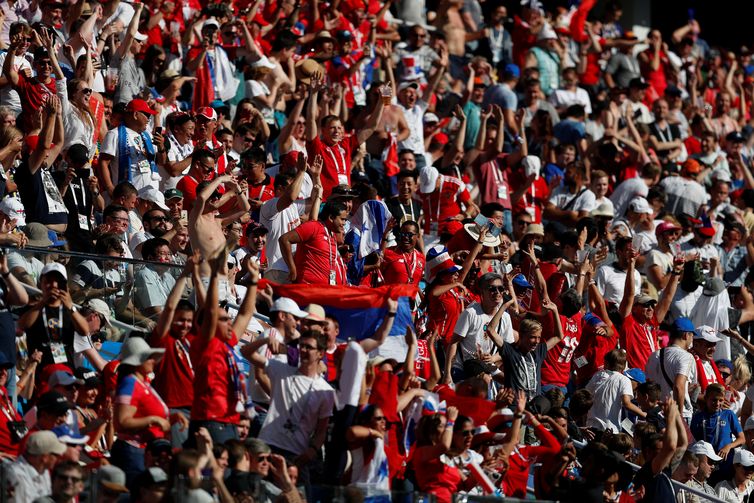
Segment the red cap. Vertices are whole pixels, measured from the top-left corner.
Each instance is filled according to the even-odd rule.
[[[435,135],[432,141],[440,144],[441,145],[445,145],[449,142],[449,138],[447,134],[440,132]]]
[[[209,107],[202,107],[197,110],[197,115],[200,116],[204,117],[210,120],[217,120],[218,118],[217,113],[213,108]]]
[[[665,221],[661,223],[656,227],[655,231],[656,237],[664,233],[670,231],[680,230],[680,227],[670,222]]]
[[[714,237],[716,233],[716,231],[713,227],[699,226],[700,227],[695,227],[695,231],[699,233],[701,235],[707,237]]]
[[[698,174],[702,171],[702,167],[699,162],[693,159],[687,159],[682,166],[682,173],[689,174]]]
[[[448,234],[455,235],[459,230],[463,228],[463,224],[461,221],[453,219],[446,222],[441,223],[438,228],[439,234]]]
[[[126,109],[131,112],[140,112],[145,113],[151,115],[155,115],[157,112],[151,108],[145,100],[139,99],[138,98],[130,101],[127,105]]]

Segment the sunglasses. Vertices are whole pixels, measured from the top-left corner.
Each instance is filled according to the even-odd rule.
[[[92,89],[90,88],[84,88],[79,91],[83,94],[90,94],[92,93]]]
[[[270,456],[268,455],[259,455],[261,456],[257,456],[257,462],[269,462],[270,458]]]
[[[411,238],[417,235],[416,233],[410,232],[406,232],[402,231],[397,234],[401,237],[404,237]]]
[[[727,372],[720,372],[720,376],[724,379],[730,378],[731,374]]]
[[[515,223],[518,225],[529,225],[532,223],[527,221],[521,220],[519,220]]]
[[[384,416],[374,416],[372,419],[375,421],[386,421],[386,417]]]
[[[505,290],[506,289],[502,286],[491,286],[486,289],[491,293],[503,293]]]
[[[52,67],[52,64],[50,60],[39,60],[41,61],[37,61],[36,64],[41,67]]]

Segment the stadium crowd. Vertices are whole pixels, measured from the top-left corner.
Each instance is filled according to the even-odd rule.
[[[200,0],[1,0],[0,22],[0,500],[16,502],[206,502],[401,501],[410,494],[426,493],[443,503],[465,494],[586,502],[748,502],[754,489],[754,329],[754,63],[746,47],[732,51],[709,44],[695,16],[671,33],[624,29],[620,3],[583,0],[568,8],[546,8],[536,0],[237,0],[215,4]]]

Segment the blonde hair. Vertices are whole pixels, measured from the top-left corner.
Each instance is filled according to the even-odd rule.
[[[521,334],[525,334],[530,335],[538,330],[542,331],[542,325],[539,321],[529,318],[525,318],[527,319],[522,320],[519,327],[519,331]]]
[[[733,367],[732,378],[740,385],[746,384],[750,381],[752,376],[752,372],[748,362],[744,354],[740,354],[733,362]]]

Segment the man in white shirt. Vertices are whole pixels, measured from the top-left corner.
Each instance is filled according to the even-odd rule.
[[[127,105],[126,112],[123,116],[123,124],[108,131],[103,142],[103,146],[97,175],[107,189],[108,193],[112,196],[115,185],[125,181],[131,182],[137,190],[150,185],[159,190],[160,175],[155,164],[156,148],[152,143],[151,135],[147,129],[150,119],[156,112],[143,99],[133,99]]]
[[[306,162],[300,162],[298,171],[294,178],[284,174],[279,174],[275,179],[274,183],[275,197],[265,202],[260,209],[260,223],[269,231],[265,250],[268,264],[268,268],[265,277],[271,281],[281,283],[287,282],[288,276],[288,268],[283,258],[278,241],[281,236],[301,224],[300,216],[305,212],[305,202],[298,198],[306,173]]]
[[[692,404],[689,392],[690,383],[696,389],[696,367],[694,359],[689,350],[692,345],[695,327],[689,318],[678,318],[674,322],[672,327],[668,346],[652,353],[649,358],[646,367],[646,377],[659,384],[662,388],[663,400],[671,396],[679,405],[683,404],[681,412],[684,420],[689,424],[693,413]]]
[[[667,201],[665,205],[665,209],[667,213],[677,215],[681,213],[685,213],[689,215],[697,215],[700,206],[707,202],[708,195],[704,187],[696,181],[696,177],[702,172],[702,167],[699,162],[693,159],[688,159],[683,163],[680,176],[670,176],[665,178],[660,182],[660,186],[664,189],[667,195]]]
[[[556,109],[562,115],[569,106],[577,104],[584,106],[587,116],[591,115],[592,111],[590,98],[586,90],[578,86],[579,82],[575,67],[564,68],[562,73],[561,84],[561,88],[555,90],[549,97],[549,101]]]
[[[479,358],[488,363],[499,364],[502,360],[497,351],[497,347],[503,345],[496,340],[500,339],[505,343],[515,343],[510,315],[505,310],[513,301],[503,304],[503,293],[507,293],[508,287],[504,286],[502,277],[495,273],[487,273],[479,278],[478,283],[482,301],[472,304],[461,313],[456,324],[446,360],[446,376],[452,375],[454,381],[458,382],[472,376],[465,376],[463,372],[463,364],[464,360]],[[503,309],[502,315],[497,317],[497,323],[492,322],[499,309]]]
[[[51,494],[51,486],[50,471],[58,461],[60,456],[67,450],[66,445],[59,441],[56,435],[50,431],[37,431],[28,437],[25,452],[5,468],[7,488],[3,488],[11,495],[8,501],[24,503],[29,502],[42,495]]]
[[[290,461],[296,460],[300,470],[299,481],[306,486],[310,485],[308,467],[311,462],[318,458],[326,437],[328,424],[335,402],[335,391],[321,376],[319,366],[327,346],[327,339],[325,335],[315,331],[306,331],[301,336],[298,343],[299,355],[299,368],[290,366],[285,362],[270,360],[256,352],[245,354],[255,366],[263,368],[270,380],[272,394],[270,408],[260,433],[259,438],[269,444],[274,452],[284,455]],[[278,352],[276,339],[267,338],[261,340],[270,346],[273,353]]]
[[[754,454],[748,450],[743,448],[739,448],[734,451],[733,462],[733,475],[732,479],[719,482],[715,487],[718,497],[726,502],[735,503],[742,503],[749,500],[749,497],[754,490],[754,481],[751,480],[751,474],[754,470]]]
[[[661,169],[659,165],[648,163],[642,167],[641,176],[627,179],[616,186],[609,199],[614,203],[615,218],[619,218],[625,215],[630,201],[639,196],[646,198],[649,191],[649,186],[655,185],[659,180]]]
[[[632,239],[625,237],[621,237],[616,240],[615,251],[617,259],[614,263],[602,265],[597,271],[596,280],[597,286],[606,302],[619,305],[623,299],[626,283],[627,271],[629,267],[630,259],[635,250],[631,247]],[[633,269],[633,278],[636,292],[641,291],[641,275],[637,270]]]
[[[621,349],[614,349],[605,355],[604,369],[598,371],[591,379],[585,388],[593,394],[594,404],[588,413],[587,426],[594,427],[600,430],[610,430],[616,433],[622,432],[621,424],[623,417],[624,408],[644,418],[647,414],[636,405],[632,403],[633,391],[630,379],[623,374],[626,364],[626,353]]]
[[[589,215],[590,211],[596,207],[596,195],[584,185],[586,173],[584,164],[579,162],[572,162],[566,168],[562,184],[553,191],[545,206],[544,213],[544,219],[559,222],[569,226],[575,226],[579,219]]]

